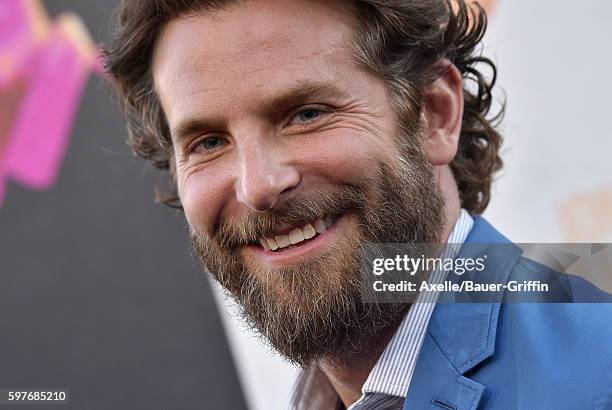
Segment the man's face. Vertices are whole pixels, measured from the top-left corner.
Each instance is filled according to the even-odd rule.
[[[243,305],[246,317],[288,358],[302,364],[358,345],[400,315],[402,307],[364,305],[359,298],[358,248],[362,242],[436,242],[442,225],[442,202],[417,136],[417,123],[409,136],[398,127],[385,83],[354,60],[352,48],[353,26],[352,12],[343,2],[276,0],[249,1],[220,11],[170,21],[157,42],[153,68],[156,89],[172,133],[178,190],[192,233],[192,241],[207,268]],[[400,138],[408,143],[398,150]]]

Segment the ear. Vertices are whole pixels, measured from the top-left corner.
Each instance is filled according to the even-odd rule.
[[[441,166],[449,164],[454,158],[457,152],[458,143],[461,130],[464,104],[462,77],[458,69],[451,63],[445,60],[443,64],[448,66],[446,73],[433,82],[425,91],[425,101],[423,109],[423,114],[425,122],[424,134],[426,155],[430,163],[435,166]]]

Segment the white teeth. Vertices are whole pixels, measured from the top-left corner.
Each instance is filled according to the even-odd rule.
[[[268,243],[268,240],[266,239],[260,239],[260,243],[263,248],[268,251],[272,250],[271,249]]]
[[[304,236],[302,230],[298,228],[295,229],[289,233],[289,239],[291,244],[296,244],[303,241],[304,240]]]
[[[324,219],[319,218],[313,223],[308,223],[301,228],[295,228],[287,235],[278,235],[273,238],[267,238],[260,240],[260,244],[265,250],[272,251],[290,246],[312,238],[319,234],[324,233],[335,222],[329,216]]]
[[[269,238],[265,240],[267,241],[269,246],[272,251],[277,250],[279,247],[275,239],[269,239]]]
[[[316,234],[316,232],[314,228],[311,224],[306,224],[302,229],[304,239],[309,239],[315,236]]]
[[[331,227],[331,226],[333,223],[332,219],[328,215],[325,220],[325,224],[327,228]]]
[[[326,231],[326,226],[325,222],[321,219],[317,219],[315,222],[315,224],[314,228],[316,232],[320,234]]]
[[[291,243],[288,235],[279,235],[275,237],[276,243],[277,243],[279,248],[284,248],[290,245]]]

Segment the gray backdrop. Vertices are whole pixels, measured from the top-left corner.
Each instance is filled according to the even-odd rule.
[[[71,405],[56,408],[96,409],[241,409],[246,407],[210,288],[195,258],[190,258],[184,219],[180,214],[153,202],[152,188],[157,177],[142,161],[132,157],[126,145],[123,121],[102,81],[92,77],[84,94],[57,185],[51,191],[35,192],[10,183],[0,217],[0,388],[65,388],[71,391]],[[113,2],[52,0],[45,3],[51,15],[70,9],[81,16],[96,39],[101,42],[107,34]],[[40,405],[31,408],[54,408]]]

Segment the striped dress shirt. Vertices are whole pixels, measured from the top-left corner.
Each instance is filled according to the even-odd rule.
[[[362,388],[362,397],[347,410],[401,410],[413,375],[419,353],[426,334],[427,328],[438,297],[438,292],[421,292],[406,314],[397,330],[369,374]],[[318,367],[314,366],[301,372],[296,382],[289,404],[290,410],[331,410],[343,408],[342,403],[324,373]],[[448,246],[444,248],[441,258],[454,258],[471,230],[474,222],[468,212],[462,209],[447,241]],[[429,278],[428,283],[443,283],[448,271],[434,270]]]

